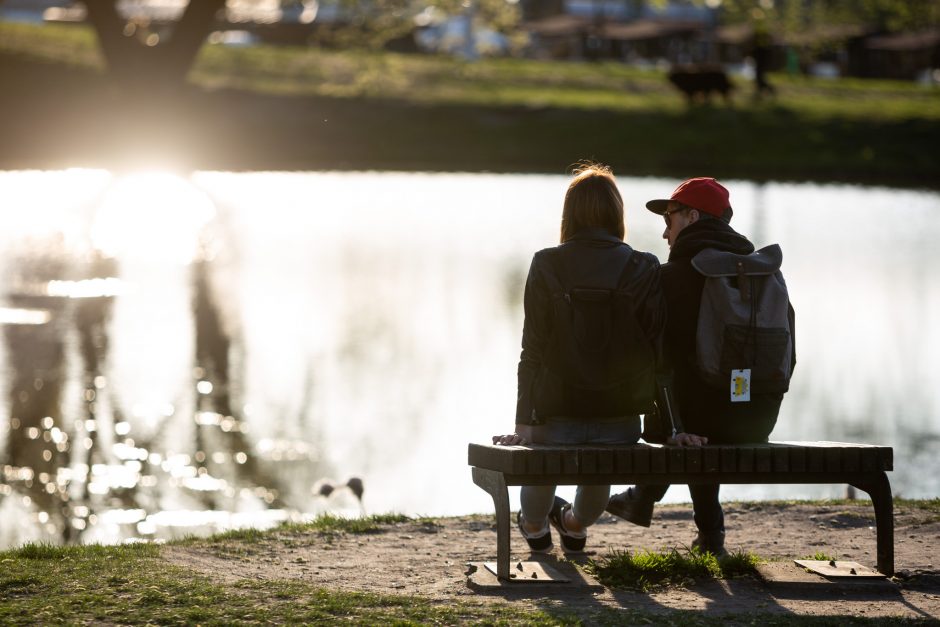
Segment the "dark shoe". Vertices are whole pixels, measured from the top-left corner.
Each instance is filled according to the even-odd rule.
[[[526,540],[531,551],[533,552],[544,553],[550,551],[553,545],[550,528],[546,528],[542,534],[536,535],[532,535],[524,529],[522,522],[523,520],[522,512],[520,511],[517,516],[517,525],[522,535]]]
[[[627,521],[633,524],[644,527],[650,527],[654,507],[655,503],[641,498],[637,498],[637,491],[632,487],[621,493],[611,496],[606,507],[606,511]]]
[[[564,525],[564,518],[565,512],[571,508],[571,504],[556,495],[553,506],[549,514],[549,521],[559,533],[563,550],[567,553],[578,553],[583,552],[586,541],[587,533],[575,534],[568,531]]]
[[[721,531],[707,534],[700,531],[695,539],[692,543],[692,548],[704,553],[708,552],[719,558],[727,556],[728,552],[724,547],[725,532]]]

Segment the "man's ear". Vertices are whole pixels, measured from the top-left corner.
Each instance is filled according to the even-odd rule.
[[[691,209],[689,212],[689,219],[690,223],[695,223],[700,217],[700,212],[696,209]]]

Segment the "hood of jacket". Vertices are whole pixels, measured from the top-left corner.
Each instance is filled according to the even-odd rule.
[[[727,223],[718,219],[702,218],[682,230],[677,237],[668,257],[669,262],[684,259],[690,259],[702,250],[711,248],[738,254],[751,254],[755,249],[754,245],[744,236],[738,233]]]

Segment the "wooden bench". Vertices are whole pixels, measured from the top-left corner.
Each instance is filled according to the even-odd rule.
[[[468,456],[474,482],[493,497],[496,512],[497,534],[497,576],[502,580],[510,580],[510,518],[507,486],[548,485],[700,484],[705,483],[738,484],[848,484],[869,494],[876,511],[877,569],[888,577],[894,574],[894,539],[892,494],[886,472],[893,468],[893,450],[889,447],[833,442],[772,442],[764,444],[691,448],[645,444],[610,446],[547,446],[543,445],[501,446],[470,443]]]

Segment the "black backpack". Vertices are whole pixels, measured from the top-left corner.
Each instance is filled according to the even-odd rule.
[[[783,393],[788,390],[793,364],[793,333],[789,319],[789,294],[781,271],[782,253],[778,245],[770,245],[746,256],[712,249],[703,250],[692,259],[692,266],[705,277],[697,326],[696,359],[700,375],[707,384],[718,389],[730,389],[731,402],[748,402],[752,393]]]
[[[613,417],[646,413],[652,409],[655,396],[656,353],[652,342],[641,326],[635,311],[637,296],[624,286],[643,273],[656,271],[656,267],[642,261],[642,255],[631,250],[624,260],[624,266],[614,286],[570,286],[561,263],[553,258],[552,263],[563,289],[552,295],[553,325],[541,366],[533,385],[533,422],[537,423],[548,417],[559,416],[588,418]]]

